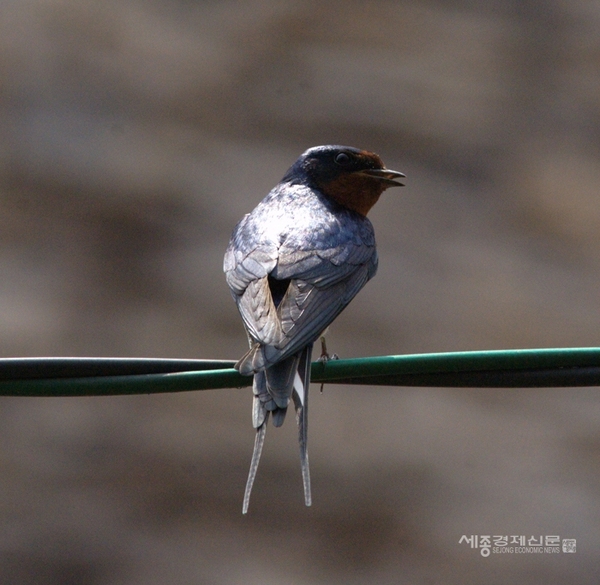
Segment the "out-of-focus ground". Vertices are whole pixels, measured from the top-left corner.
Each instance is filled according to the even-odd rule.
[[[313,144],[342,143],[377,151],[389,167],[407,173],[406,188],[387,192],[372,213],[380,251],[380,272],[338,320],[329,335],[330,349],[344,357],[473,349],[600,345],[600,5],[590,0],[449,2],[262,1],[6,0],[0,10],[0,356],[140,356],[235,359],[245,351],[245,335],[221,273],[222,255],[235,222],[264,196],[301,152]],[[253,441],[249,389],[132,397],[64,399],[0,399],[0,584],[119,585],[192,583],[593,584],[600,573],[600,395],[598,389],[468,390],[347,387],[329,385],[323,394],[313,389],[310,434],[314,505],[304,508],[293,417],[279,430],[270,429],[248,517],[241,516],[241,502]],[[458,541],[463,534],[577,538],[576,554],[481,554]]]

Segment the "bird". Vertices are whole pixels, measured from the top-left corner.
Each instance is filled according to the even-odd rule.
[[[252,423],[256,431],[253,454],[244,495],[242,513],[246,514],[263,447],[269,415],[275,427],[282,426],[291,399],[295,406],[305,504],[309,507],[312,502],[307,444],[308,394],[313,345],[359,291],[376,273],[378,262],[374,230],[367,214],[386,189],[404,185],[398,180],[405,177],[403,173],[386,168],[380,157],[372,152],[342,145],[325,145],[310,148],[301,155],[264,199],[235,226],[222,263],[226,280],[247,332],[249,349],[234,366],[241,375],[253,375]],[[328,358],[324,348],[323,361]]]

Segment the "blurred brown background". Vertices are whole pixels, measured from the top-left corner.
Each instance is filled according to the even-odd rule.
[[[600,345],[600,4],[591,0],[359,1],[4,0],[0,12],[0,356],[140,356],[237,359],[245,350],[244,330],[221,273],[222,255],[235,222],[261,199],[305,148],[326,142],[376,150],[389,167],[407,173],[407,187],[387,193],[372,213],[380,251],[380,272],[338,320],[329,335],[330,349],[344,357],[472,349]],[[313,386],[310,437],[314,505],[304,508],[293,417],[280,430],[270,429],[248,517],[241,517],[242,496],[253,443],[249,389],[134,397],[0,400],[0,582],[12,585],[248,583],[597,584],[600,571],[600,396],[597,389],[469,390],[345,387],[329,385],[321,396]],[[458,541],[463,534],[554,535],[578,539],[576,554],[493,554],[487,559]]]

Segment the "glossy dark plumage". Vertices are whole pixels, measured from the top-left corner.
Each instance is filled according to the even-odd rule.
[[[281,182],[234,229],[224,260],[226,278],[249,335],[250,349],[235,366],[243,374],[254,375],[253,423],[258,432],[242,511],[246,512],[270,413],[276,426],[281,426],[291,397],[297,413],[306,506],[311,503],[306,437],[308,390],[312,345],[377,270],[377,255],[373,227],[365,215],[386,188],[402,185],[396,181],[403,174],[385,169],[380,158],[373,153],[343,146],[321,146],[307,150],[287,172]]]

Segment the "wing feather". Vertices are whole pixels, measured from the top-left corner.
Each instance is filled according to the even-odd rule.
[[[282,325],[272,298],[268,283],[268,278],[266,276],[250,282],[242,295],[236,298],[240,314],[250,335],[254,340],[264,344],[278,343],[282,335]]]
[[[238,364],[240,372],[248,374],[259,371],[292,355],[317,339],[375,273],[377,266],[377,253],[370,223],[364,223],[354,229],[341,228],[337,218],[332,218],[328,226],[328,235],[318,238],[304,231],[299,235],[283,237],[284,230],[276,236],[249,226],[252,216],[246,216],[236,229],[225,256],[224,265],[227,280],[249,334],[255,343]],[[278,280],[291,280],[282,301],[275,307],[269,286],[269,276]]]
[[[267,342],[262,338],[255,338],[257,342],[238,364],[240,372],[248,374],[268,367],[297,352],[308,344],[314,342],[318,337],[342,311],[368,280],[370,275],[369,264],[356,267],[353,272],[344,279],[325,288],[321,288],[305,281],[292,280],[286,294],[277,309],[277,320],[280,325],[279,333]]]

